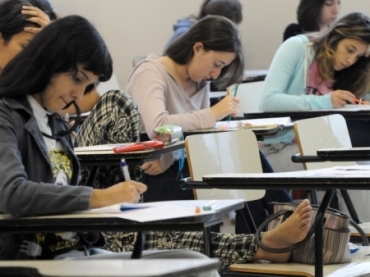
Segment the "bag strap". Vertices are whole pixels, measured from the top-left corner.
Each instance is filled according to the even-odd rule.
[[[285,216],[285,218],[289,217],[294,211],[290,210],[281,210],[268,217],[259,227],[256,232],[255,239],[256,242],[259,247],[266,251],[273,253],[282,253],[291,252],[301,246],[311,238],[315,231],[314,226],[316,225],[314,224],[312,225],[305,239],[291,246],[283,248],[272,248],[267,246],[263,244],[260,238],[261,237],[261,233],[270,222],[277,218],[281,216]]]
[[[369,242],[368,238],[364,231],[361,227],[361,226],[356,223],[351,219],[350,219],[349,223],[357,230],[361,237],[363,242],[363,246],[368,246],[370,245]]]

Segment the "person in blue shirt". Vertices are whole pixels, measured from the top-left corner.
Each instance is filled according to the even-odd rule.
[[[369,76],[370,72],[369,46],[370,40],[370,18],[365,14],[358,12],[354,12],[343,17],[327,30],[320,32],[296,36],[289,39],[280,46],[273,59],[266,77],[261,105],[262,111],[300,111],[318,109],[329,109],[342,107],[348,102],[354,104],[356,97],[361,98],[369,97],[366,93],[369,88],[370,82]]]

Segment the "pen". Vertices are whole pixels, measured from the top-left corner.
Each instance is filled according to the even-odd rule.
[[[131,180],[130,177],[127,164],[125,160],[126,159],[121,159],[120,165],[125,181],[129,181]]]
[[[231,95],[230,90],[229,86],[228,88],[227,86],[226,91],[227,95]],[[231,119],[231,113],[228,117],[228,123]]]
[[[356,104],[363,105],[367,105],[367,102],[363,100],[360,98],[361,99],[357,98],[354,98],[354,101],[358,103]]]

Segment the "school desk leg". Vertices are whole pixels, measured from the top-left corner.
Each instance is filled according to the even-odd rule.
[[[145,243],[146,233],[147,232],[138,232],[137,237],[137,239],[135,243],[133,253],[132,251],[131,259],[139,259],[141,258]]]
[[[317,212],[316,218],[315,221],[315,276],[318,277],[323,277],[323,227],[325,211],[326,211],[331,201],[334,194],[335,190],[327,190]]]

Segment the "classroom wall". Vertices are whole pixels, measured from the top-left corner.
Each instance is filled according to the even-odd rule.
[[[115,73],[122,89],[124,89],[132,68],[132,61],[134,57],[152,53],[161,54],[166,42],[173,32],[172,26],[178,19],[186,17],[192,14],[197,14],[203,0],[52,0],[55,7],[62,16],[73,14],[79,14],[89,19],[97,28],[104,38],[113,57]],[[267,69],[275,52],[282,40],[282,32],[288,24],[296,21],[295,10],[299,0],[239,0],[242,2],[244,19],[240,27],[243,34],[243,43],[246,61],[246,69]],[[362,11],[370,15],[370,1],[358,0],[342,0],[341,16],[352,11]]]

